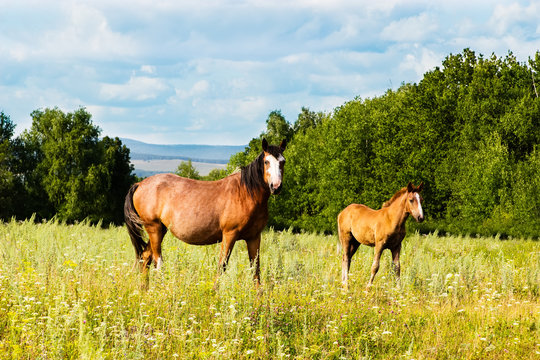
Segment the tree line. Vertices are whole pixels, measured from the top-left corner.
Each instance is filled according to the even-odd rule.
[[[262,137],[275,145],[284,138],[288,140],[283,192],[270,200],[270,226],[320,232],[335,232],[337,214],[350,203],[362,203],[376,209],[408,182],[424,183],[424,210],[428,220],[421,224],[409,224],[426,231],[539,237],[540,230],[540,158],[538,146],[540,138],[540,101],[538,95],[540,79],[540,51],[525,63],[519,63],[511,52],[504,57],[478,55],[468,48],[461,53],[448,55],[440,66],[426,73],[418,83],[407,83],[380,96],[368,99],[354,98],[326,114],[303,108],[294,123],[288,122],[278,109],[270,112],[266,121],[266,131],[251,140],[245,150],[231,157],[226,171],[217,170],[202,178],[190,162],[181,163],[176,172],[180,175],[207,180],[216,180],[251,162],[259,154]],[[118,138],[99,138],[100,130],[92,124],[90,114],[83,108],[67,114],[56,108],[33,111],[32,127],[13,140],[14,127],[7,115],[0,113],[0,217],[7,219],[13,216],[23,218],[34,215],[39,219],[55,216],[66,221],[83,220],[121,223],[123,199],[130,185],[136,181],[129,157],[129,151]]]
[[[36,220],[50,219],[55,217],[62,221],[71,222],[85,220],[95,223],[112,224],[121,224],[123,220],[123,199],[131,184],[136,181],[130,161],[129,150],[118,138],[100,137],[101,130],[92,123],[90,114],[83,108],[71,112],[65,113],[57,108],[32,111],[32,127],[22,132],[20,136],[13,138],[15,127],[9,116],[0,112],[0,218],[7,220],[13,217],[23,219],[34,216]]]
[[[270,225],[279,228],[292,228],[321,232],[336,232],[336,215],[349,203],[362,203],[377,209],[398,190],[411,181],[417,184],[424,181],[424,209],[428,220],[420,225],[409,223],[423,231],[441,231],[450,233],[540,237],[540,103],[538,92],[540,80],[540,51],[525,64],[518,62],[512,52],[502,59],[494,55],[486,58],[466,48],[462,53],[448,55],[440,67],[426,73],[418,84],[403,84],[396,91],[388,90],[384,95],[370,99],[356,98],[338,107],[331,113],[315,113],[304,108],[292,126],[278,111],[271,112],[267,120],[267,130],[251,141],[244,152],[233,156],[229,165],[233,167],[249,162],[259,150],[260,138],[264,137],[277,144],[283,137],[288,139],[283,190],[279,198],[272,198],[270,205]]]

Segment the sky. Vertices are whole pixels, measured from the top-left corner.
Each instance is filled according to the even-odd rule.
[[[0,0],[0,108],[16,125],[16,134],[30,128],[32,110],[58,107],[67,113],[85,107],[104,136],[129,138],[156,144],[187,144],[242,145],[263,132],[268,113],[279,109],[290,123],[294,123],[303,106],[315,111],[329,112],[356,97],[371,98],[383,95],[389,89],[397,89],[402,83],[418,83],[426,72],[440,66],[446,57],[469,48],[479,55],[505,57],[510,50],[522,63],[540,50],[540,1],[522,1],[428,0],[424,1],[322,0],[129,0],[64,1],[60,0]]]

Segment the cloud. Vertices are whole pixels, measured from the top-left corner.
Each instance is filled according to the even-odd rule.
[[[430,50],[425,48],[416,49],[416,51],[406,54],[401,64],[399,65],[401,70],[405,71],[410,70],[414,71],[417,77],[414,81],[419,81],[426,72],[432,70],[441,63],[440,58],[441,60],[442,55]]]
[[[205,94],[211,86],[207,80],[201,80],[194,83],[192,87],[188,90],[179,89],[175,89],[176,95],[168,100],[171,103],[177,102],[179,99],[182,100],[195,97],[201,96]]]
[[[36,7],[29,16],[30,21],[36,16],[43,6],[51,5],[50,9],[44,9],[44,16],[51,15],[48,21],[41,19],[29,29],[14,26],[14,29],[8,29],[10,37],[7,38],[8,53],[13,60],[20,62],[27,60],[32,61],[39,59],[47,60],[54,59],[64,61],[71,59],[105,59],[109,60],[119,57],[131,57],[138,52],[137,43],[128,35],[112,30],[106,16],[97,8],[75,2],[71,3],[48,3],[44,2]],[[0,49],[4,48],[0,44]]]
[[[521,34],[524,36],[531,36],[538,24],[538,20],[540,17],[540,3],[532,2],[524,6],[517,2],[514,2],[507,5],[503,4],[496,5],[492,15],[489,21],[491,28],[497,35],[502,36],[508,35],[510,33],[516,33]]]
[[[0,1],[0,54],[0,105],[23,130],[30,123],[29,114],[36,108],[58,106],[69,111],[83,105],[92,112],[94,120],[108,136],[127,136],[160,143],[213,143],[244,144],[263,130],[269,112],[280,108],[287,119],[293,123],[303,105],[317,111],[328,111],[358,96],[365,98],[381,95],[389,88],[397,88],[402,82],[417,82],[425,72],[440,64],[447,54],[460,52],[467,47],[485,55],[493,53],[503,57],[510,49],[522,62],[537,51],[540,38],[540,5],[530,1],[437,1],[300,0],[296,1],[244,0],[177,1],[171,0],[98,0],[85,3],[68,1],[34,0]]]
[[[419,15],[397,20],[392,22],[381,31],[381,38],[384,40],[388,40],[396,42],[409,42],[411,43],[420,42],[432,36],[438,27],[432,14],[429,14],[424,12]]]
[[[101,84],[100,95],[103,99],[108,101],[113,100],[120,100],[143,101],[156,98],[163,92],[169,88],[165,82],[161,79],[148,77],[131,77],[127,83],[123,84]]]
[[[151,65],[143,65],[140,67],[140,71],[143,73],[149,74],[151,75],[156,73],[156,67]]]

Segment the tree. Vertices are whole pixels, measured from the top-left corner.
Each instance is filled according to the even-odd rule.
[[[292,127],[292,129],[295,135],[300,132],[305,133],[308,129],[315,128],[323,123],[323,121],[330,117],[322,112],[316,113],[308,109],[310,108],[302,107],[301,111],[298,115],[298,117],[296,121]]]
[[[279,144],[285,138],[288,142],[291,140],[294,133],[292,128],[290,124],[286,121],[285,117],[282,115],[280,110],[274,110],[270,112],[266,121],[267,129],[265,133],[261,134],[260,138],[265,137],[270,144]]]
[[[187,160],[189,161],[182,161],[178,166],[175,172],[178,175],[187,178],[199,180],[201,179],[201,177],[199,173],[193,165],[191,160]]]
[[[218,180],[226,177],[227,176],[227,172],[226,169],[220,169],[216,168],[211,170],[208,175],[203,177],[203,180],[212,181]]]
[[[2,112],[0,112],[0,205],[0,218],[6,219],[13,215],[13,209],[17,201],[13,197],[16,185],[16,178],[12,171],[13,151],[12,146],[13,148],[12,138],[15,126],[11,121],[10,117]]]
[[[137,180],[133,173],[134,169],[130,161],[130,151],[121,141],[118,137],[112,138],[105,136],[99,143],[101,149],[97,150],[103,152],[104,164],[107,171],[106,195],[105,202],[99,207],[104,210],[100,217],[104,223],[110,223],[121,224],[124,220],[123,210],[124,202],[123,200],[131,185]]]
[[[29,197],[36,200],[30,204],[30,211],[37,212],[39,217],[46,218],[56,215],[61,219],[69,222],[86,219],[95,222],[101,221],[121,223],[124,196],[134,179],[129,161],[129,150],[121,144],[120,140],[107,138],[99,140],[100,129],[92,124],[90,115],[83,107],[71,113],[63,113],[58,107],[53,109],[37,110],[32,113],[33,122],[30,130],[23,133],[21,137],[22,147],[20,163],[27,161],[30,166],[21,165],[25,181],[25,186]]]

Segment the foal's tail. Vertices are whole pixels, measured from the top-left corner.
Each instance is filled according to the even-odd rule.
[[[133,195],[139,185],[136,182],[129,190],[125,198],[124,209],[124,217],[127,228],[129,234],[136,253],[136,260],[141,259],[142,254],[147,245],[142,236],[142,222],[134,206],[133,201]]]

